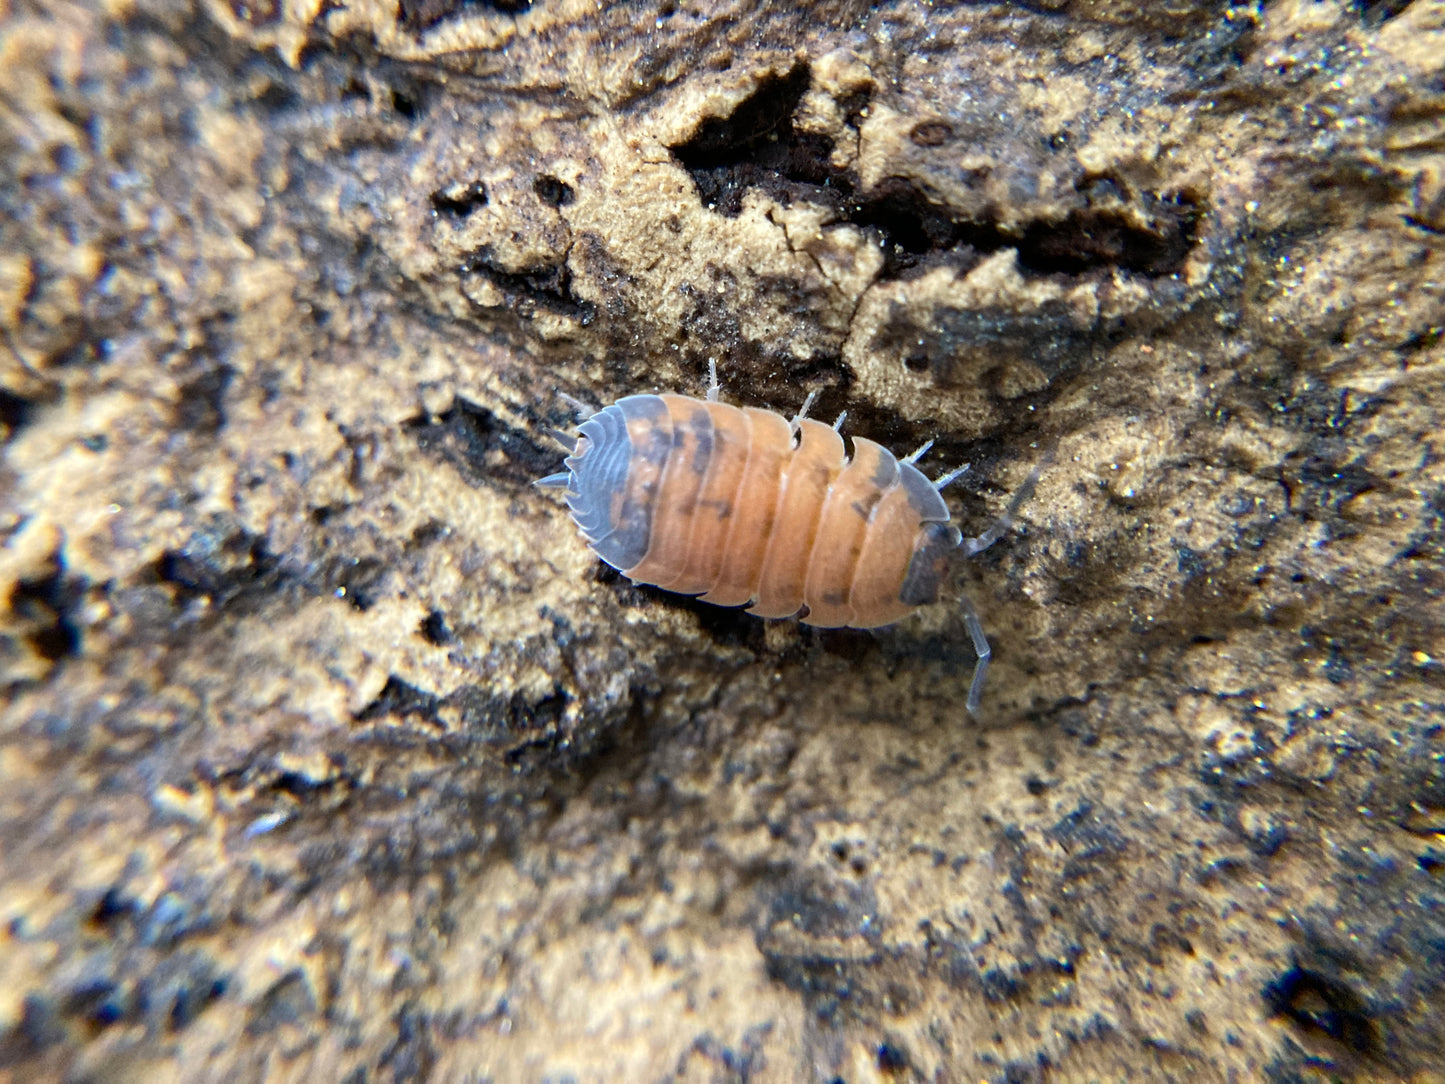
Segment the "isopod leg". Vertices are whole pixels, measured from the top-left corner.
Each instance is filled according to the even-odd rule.
[[[984,632],[978,615],[970,599],[966,594],[962,596],[965,624],[972,640],[977,659],[966,702],[966,707],[970,715],[977,717],[978,709],[991,655],[991,649]]]
[[[970,464],[965,464],[945,474],[933,483],[935,488],[940,491],[950,484],[963,474],[969,469]]]
[[[792,432],[796,434],[799,430],[802,421],[806,419],[809,411],[817,395],[817,391],[809,391],[797,413],[789,423]]]
[[[916,464],[931,448],[935,441],[931,438],[909,455],[899,462],[910,464]]]
[[[717,374],[717,364],[715,358],[709,358],[709,380],[706,392],[706,401],[710,403],[719,401],[719,396],[720,386]]]

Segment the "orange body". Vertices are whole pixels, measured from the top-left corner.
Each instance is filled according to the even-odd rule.
[[[632,579],[722,605],[753,603],[749,612],[768,618],[802,614],[803,622],[824,627],[874,627],[892,623],[935,596],[946,555],[960,540],[937,489],[915,468],[869,440],[854,439],[852,459],[835,429],[809,420],[800,421],[796,437],[788,421],[776,413],[676,395],[649,395],[624,398],[583,422],[574,452],[566,461],[569,507],[595,553]]]

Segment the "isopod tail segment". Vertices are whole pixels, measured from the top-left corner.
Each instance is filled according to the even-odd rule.
[[[584,423],[594,415],[597,411],[581,400],[565,392],[558,391],[558,397],[574,411],[579,424]],[[546,428],[541,431],[561,447],[570,456],[577,445],[578,436],[555,428]],[[536,480],[531,484],[540,488],[566,489],[572,474],[565,470]],[[716,377],[714,368],[712,392],[716,390]]]

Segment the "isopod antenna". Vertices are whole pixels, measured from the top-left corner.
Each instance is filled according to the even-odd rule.
[[[966,557],[971,557],[989,548],[1014,526],[1019,509],[1032,495],[1044,469],[1053,461],[1056,445],[1052,445],[1030,472],[998,519],[977,537],[960,539],[959,548]],[[976,717],[991,656],[991,650],[979,617],[967,594],[962,594],[961,600],[964,611],[964,620],[975,650],[977,660],[966,703],[967,712]]]
[[[1014,494],[1004,512],[979,536],[971,538],[964,537],[958,545],[966,557],[971,557],[989,548],[1014,526],[1019,509],[1032,495],[1043,470],[1052,461],[1053,453],[1051,449],[1032,470],[1024,482]]]

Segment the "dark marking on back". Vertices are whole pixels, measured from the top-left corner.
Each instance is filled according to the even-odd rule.
[[[882,491],[874,490],[861,499],[852,503],[851,507],[866,523],[871,517],[873,512],[883,495]]]
[[[946,572],[947,555],[959,545],[962,533],[951,523],[926,523],[922,530],[899,593],[899,600],[909,607],[930,604],[937,600],[938,590]]]
[[[671,432],[656,428],[648,428],[644,439],[639,446],[635,446],[636,453],[646,462],[653,465],[661,465],[666,463],[672,449],[673,441]]]
[[[822,601],[829,606],[837,607],[842,606],[847,602],[847,593],[840,591],[829,591],[823,593]]]
[[[714,438],[713,426],[709,412],[703,407],[697,407],[690,418],[690,427],[696,438],[697,446],[691,465],[694,473],[701,475],[706,474],[712,457]]]
[[[666,462],[673,446],[673,428],[670,415],[663,400],[655,395],[626,396],[612,405],[619,410],[630,425],[634,425],[639,432],[631,432],[634,456],[648,464],[660,466]]]
[[[881,449],[879,458],[871,483],[881,491],[889,490],[899,482],[899,464],[895,456],[886,449]]]

